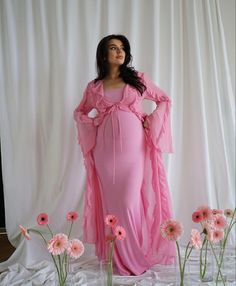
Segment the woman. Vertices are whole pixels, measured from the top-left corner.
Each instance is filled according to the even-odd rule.
[[[130,64],[132,57],[130,51],[130,46],[127,38],[122,35],[109,35],[101,40],[98,45],[96,54],[98,75],[96,79],[88,83],[81,102],[74,112],[74,117],[77,123],[78,135],[78,140],[84,156],[87,176],[84,217],[84,240],[88,243],[94,243],[96,247],[96,254],[100,260],[105,258],[106,253],[104,217],[108,214],[113,214],[119,219],[119,223],[126,229],[126,240],[116,243],[113,260],[118,273],[122,275],[139,275],[155,264],[169,264],[173,262],[175,255],[175,249],[173,243],[161,239],[159,227],[162,221],[171,217],[171,202],[164,168],[162,162],[162,152],[172,152],[170,125],[170,100],[165,93],[152,82],[142,73],[136,71]],[[145,98],[156,102],[157,108],[153,113],[147,116],[142,110],[142,102]],[[93,109],[97,109],[97,114],[94,119],[87,115]]]

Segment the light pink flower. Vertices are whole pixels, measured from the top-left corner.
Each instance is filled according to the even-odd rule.
[[[73,211],[72,212],[68,212],[66,217],[68,221],[75,221],[78,217],[78,213]]]
[[[44,225],[48,224],[48,215],[46,213],[42,213],[38,215],[37,220],[38,224],[40,225]]]
[[[126,233],[125,229],[121,226],[116,226],[115,230],[114,231],[115,235],[118,240],[122,240],[126,237]]]
[[[74,240],[70,240],[69,243],[67,250],[68,255],[72,258],[76,259],[80,257],[84,252],[84,246],[82,242],[78,239],[72,239]]]
[[[192,244],[195,248],[196,249],[201,249],[202,247],[202,243],[201,236],[198,230],[196,229],[192,229],[191,232],[191,240]]]
[[[213,219],[213,224],[216,230],[217,229],[223,229],[227,226],[227,222],[225,218],[225,217],[220,214],[216,214]]]
[[[160,228],[161,236],[162,234],[163,238],[167,238],[169,240],[174,241],[178,240],[181,236],[183,232],[183,228],[181,223],[175,220],[171,219],[165,221],[161,224]]]
[[[202,215],[203,219],[204,220],[208,220],[212,219],[212,209],[211,211],[210,207],[206,206],[202,206],[198,208],[198,211],[200,211]]]
[[[223,239],[224,235],[224,231],[219,229],[214,229],[216,230],[213,230],[206,236],[207,240],[212,241],[214,243],[216,243]]]
[[[48,248],[47,246],[48,251],[54,255],[59,255],[63,253],[68,246],[68,239],[67,235],[66,235],[62,233],[58,233],[60,234],[56,234],[48,243]]]
[[[233,210],[229,209],[225,209],[224,211],[224,215],[227,217],[228,217],[232,218],[234,214]]]
[[[211,233],[214,229],[213,222],[211,221],[203,221],[201,224],[203,229],[203,233],[209,236],[211,235]]]
[[[28,240],[32,239],[31,238],[26,228],[25,228],[21,225],[19,225],[19,227],[23,236]]]
[[[202,221],[203,219],[202,213],[201,212],[197,210],[198,211],[195,211],[192,215],[192,221],[196,223],[198,223]]]
[[[116,216],[114,215],[107,215],[105,218],[105,224],[110,227],[113,227],[117,224],[118,220]]]
[[[213,215],[220,214],[222,215],[223,214],[223,210],[219,209],[212,209],[212,213]]]

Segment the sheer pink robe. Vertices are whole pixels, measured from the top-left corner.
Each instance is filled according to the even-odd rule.
[[[84,241],[88,243],[94,243],[96,247],[96,254],[100,260],[106,258],[106,246],[105,242],[106,228],[104,224],[104,219],[107,214],[113,214],[117,216],[120,224],[125,228],[127,235],[125,241],[117,241],[114,254],[114,263],[118,272],[122,275],[139,275],[155,264],[168,264],[173,263],[175,256],[175,247],[173,243],[163,239],[160,235],[159,223],[172,216],[170,195],[162,160],[162,152],[172,152],[172,147],[170,121],[170,100],[165,93],[152,83],[145,75],[140,73],[141,77],[147,88],[142,97],[137,90],[126,84],[119,96],[119,90],[111,92],[109,99],[104,93],[102,80],[95,83],[93,81],[88,84],[81,102],[74,112],[74,116],[77,123],[78,135],[78,140],[84,156],[87,173],[84,218]],[[147,115],[142,112],[142,102],[145,98],[157,102],[157,108],[152,114],[147,116],[149,128],[144,130],[142,123]],[[99,114],[94,118],[89,118],[88,114],[94,107]]]

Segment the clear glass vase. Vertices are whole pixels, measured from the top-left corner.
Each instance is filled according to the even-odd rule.
[[[230,253],[229,249],[225,248],[226,249],[223,248],[219,245],[214,248],[215,255],[215,259],[214,263],[215,265],[215,269],[214,278],[215,282],[222,282],[222,283],[227,281],[227,276],[230,274],[229,271],[232,270],[232,263],[234,263],[231,256],[232,253]]]
[[[101,260],[103,261],[100,261],[100,285],[103,286],[113,286],[113,268],[112,261],[105,260]]]
[[[207,249],[202,251],[202,257],[199,262],[199,281],[204,283],[213,281],[214,271],[215,267],[214,262],[212,251],[209,249]],[[201,263],[202,260],[202,265]]]
[[[54,264],[55,270],[55,286],[70,286],[74,284],[74,277],[72,272],[71,267],[69,263],[64,263],[60,270],[58,265],[59,274],[58,272],[55,265]]]
[[[160,285],[165,285],[178,286],[182,285],[183,286],[188,286],[192,285],[190,279],[188,270],[189,271],[187,263],[186,262],[185,269],[182,278],[181,275],[178,258],[174,264],[170,265],[159,265],[155,275],[156,279],[154,281],[160,283]],[[181,264],[183,261],[183,256],[181,259]]]

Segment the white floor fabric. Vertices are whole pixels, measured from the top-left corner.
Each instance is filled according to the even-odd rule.
[[[46,260],[26,268],[23,266],[17,263],[11,266],[5,271],[0,274],[0,285],[5,286],[16,286],[20,285],[31,286],[40,286],[38,285],[52,286],[57,285],[53,263]],[[157,265],[142,275],[133,277],[117,276],[115,274],[113,278],[114,286],[130,285],[135,286],[154,286],[179,285],[178,280],[179,275],[175,266],[163,266]],[[68,285],[82,286],[95,286],[104,285],[100,269],[99,262],[94,258],[78,259],[78,262],[71,264],[69,280]],[[186,281],[185,286],[204,285],[212,286],[217,284],[213,281],[205,282],[200,282],[198,272],[199,271],[198,256],[192,256],[186,268],[186,273],[185,277]],[[236,285],[235,260],[235,251],[229,260],[228,258],[226,270],[224,269],[227,279],[224,285],[231,286]],[[218,285],[223,285],[223,283],[219,283]]]

